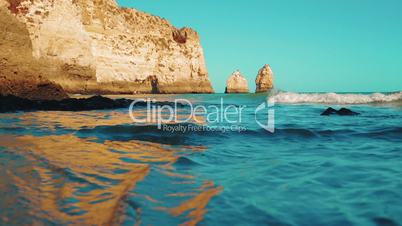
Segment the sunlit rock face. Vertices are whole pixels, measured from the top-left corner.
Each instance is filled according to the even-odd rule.
[[[49,64],[46,60],[36,59],[32,56],[32,47],[28,31],[23,23],[19,22],[8,10],[3,7],[0,7],[0,95],[12,95],[30,99],[62,99],[67,97],[67,95],[59,85],[48,80],[45,75],[52,75],[58,72],[54,70],[46,70]],[[5,3],[0,1],[0,6]]]
[[[256,93],[266,92],[274,87],[273,77],[273,73],[269,65],[267,64],[262,68],[260,69],[256,78]]]
[[[38,59],[46,59],[54,62],[46,67],[62,71],[56,76],[49,75],[48,79],[59,84],[67,91],[71,93],[150,93],[154,92],[165,93],[206,93],[213,92],[210,82],[199,37],[196,31],[189,28],[178,29],[173,26],[165,19],[138,11],[134,9],[120,8],[114,0],[1,0],[1,8],[6,8],[20,21],[26,25],[32,45],[32,55]]]
[[[225,93],[247,93],[249,92],[248,83],[246,79],[240,72],[241,71],[236,71],[228,78]]]

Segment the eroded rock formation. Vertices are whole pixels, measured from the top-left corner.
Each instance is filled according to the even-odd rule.
[[[114,0],[0,0],[0,8],[14,17],[13,23],[22,23],[28,33],[25,49],[26,56],[33,56],[34,60],[40,60],[48,63],[39,65],[33,64],[32,67],[39,67],[44,71],[58,72],[41,74],[43,78],[60,85],[69,93],[95,94],[132,93],[206,93],[213,92],[206,67],[203,52],[197,32],[189,28],[178,29],[171,25],[167,20],[132,9],[118,7]]]
[[[36,59],[32,57],[32,47],[28,31],[23,23],[19,22],[9,11],[4,8],[0,7],[0,95],[13,95],[30,99],[62,99],[67,97],[67,95],[60,86],[46,79],[47,75],[53,76],[58,71],[46,70],[49,63],[46,60]]]
[[[241,71],[236,71],[228,78],[225,93],[249,93],[248,82],[246,79],[240,72]]]
[[[267,64],[260,69],[256,78],[256,93],[266,92],[274,87],[273,77],[273,73],[269,65]]]

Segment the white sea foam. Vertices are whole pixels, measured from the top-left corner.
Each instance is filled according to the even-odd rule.
[[[271,97],[278,103],[311,103],[334,104],[358,104],[373,103],[390,102],[402,100],[402,91],[398,93],[385,94],[381,93],[365,94],[349,94],[327,93],[304,93],[282,92],[278,92]]]

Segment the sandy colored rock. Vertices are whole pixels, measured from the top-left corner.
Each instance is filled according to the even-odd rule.
[[[262,68],[260,69],[257,76],[255,81],[256,83],[256,93],[266,92],[274,87],[273,77],[273,73],[269,65],[267,64]]]
[[[225,93],[247,93],[249,92],[248,83],[247,79],[239,72],[241,71],[236,71],[228,78]]]
[[[138,93],[151,93],[157,90],[161,93],[208,93],[213,92],[209,78],[198,33],[189,28],[178,29],[173,26],[165,19],[132,9],[118,7],[115,0],[0,0],[0,7],[9,10],[12,15],[26,26],[33,49],[27,50],[34,58],[54,62],[46,66],[48,71],[58,71],[58,74],[45,75],[47,79],[61,85],[67,91],[71,93],[97,94]],[[153,85],[156,79],[158,86],[156,90]]]
[[[49,62],[43,61],[32,57],[32,47],[28,31],[23,23],[19,22],[15,17],[11,15],[9,11],[0,7],[0,91],[0,95],[13,95],[30,99],[62,99],[67,97],[67,95],[60,86],[50,81],[43,76],[58,72],[44,70]]]

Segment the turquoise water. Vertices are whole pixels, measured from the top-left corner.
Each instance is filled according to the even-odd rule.
[[[172,132],[160,130],[154,123],[133,123],[126,109],[107,111],[73,112],[35,112],[0,114],[0,225],[180,225],[400,225],[402,221],[402,109],[401,99],[368,100],[367,96],[336,96],[334,103],[322,103],[322,96],[314,96],[305,101],[299,101],[306,96],[278,97],[276,105],[269,108],[275,110],[275,133],[268,132],[256,123],[255,118],[264,123],[269,116],[263,111],[255,116],[255,108],[266,101],[266,95],[215,95],[154,96],[159,100],[172,101],[177,98],[185,98],[196,104],[220,106],[222,97],[225,105],[245,106],[241,123],[220,122],[206,125],[228,129],[224,132],[215,130],[203,131]],[[329,106],[337,108],[347,107],[362,114],[358,116],[346,117],[336,116],[324,117],[319,114]],[[180,107],[180,115],[187,115],[189,107]],[[136,114],[143,116],[146,109],[136,109]],[[193,122],[179,124],[185,126],[201,126]],[[341,103],[354,98],[348,105]],[[357,101],[366,103],[350,104]]]

